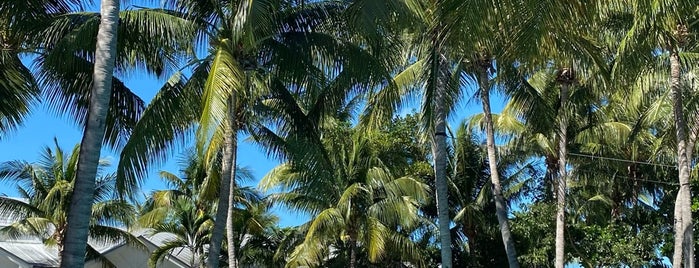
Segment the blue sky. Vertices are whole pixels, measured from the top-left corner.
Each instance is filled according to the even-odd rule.
[[[42,149],[46,146],[53,146],[53,139],[57,138],[64,151],[68,151],[81,141],[82,133],[81,127],[74,124],[71,118],[60,116],[54,111],[49,110],[44,104],[39,103],[35,106],[31,115],[24,121],[24,125],[12,132],[3,134],[0,144],[0,162],[15,160],[24,160],[32,163],[37,160]],[[250,167],[255,177],[255,181],[243,183],[249,185],[255,186],[263,176],[280,162],[268,158],[255,144],[245,141],[245,137],[240,138],[238,153],[238,165]],[[123,80],[125,84],[145,101],[149,102],[157,92],[167,78],[157,79],[142,73],[136,73]],[[154,168],[143,182],[141,190],[144,194],[156,189],[163,189],[167,186],[159,179],[157,172],[161,170],[178,173],[179,168],[176,162],[176,157],[180,152],[174,152],[174,157],[163,166]],[[480,105],[475,105],[476,101],[467,101],[472,96],[467,95],[450,119],[450,124],[455,125],[474,113],[480,112]],[[297,225],[306,221],[307,217],[287,210],[283,208],[275,208],[275,212],[279,215],[281,226]],[[101,158],[112,160],[112,172],[118,160],[118,153],[106,148],[102,150]],[[17,196],[14,186],[7,183],[0,182],[0,195]],[[493,97],[493,112],[499,112],[503,105],[502,97]],[[401,113],[411,112],[420,101],[416,101],[413,105],[406,108]],[[138,5],[142,1],[132,1],[131,5]],[[88,7],[88,10],[99,10],[96,6]],[[467,94],[472,94],[472,90],[467,90]],[[25,64],[29,65],[30,61],[26,60]],[[178,148],[181,152],[185,148]]]

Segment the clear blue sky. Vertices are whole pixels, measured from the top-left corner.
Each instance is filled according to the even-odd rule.
[[[82,135],[82,128],[74,124],[70,118],[59,116],[42,104],[37,104],[34,108],[32,114],[24,121],[24,125],[14,131],[4,134],[0,142],[0,162],[16,160],[36,161],[42,149],[46,146],[53,146],[53,138],[57,138],[61,147],[67,152],[80,142]],[[261,177],[279,163],[275,159],[270,159],[255,145],[240,139],[238,154],[238,165],[250,167],[254,171],[255,181],[244,184],[255,186]],[[123,80],[127,86],[148,103],[165,81],[165,78],[159,80],[144,74],[137,73]],[[167,186],[160,180],[157,173],[160,169],[176,173],[180,170],[174,158],[161,167],[154,168],[143,182],[142,192],[147,193],[155,189],[163,189]],[[451,118],[450,123],[455,125],[465,118],[480,111],[480,106],[473,101],[464,100]],[[275,208],[275,211],[280,218],[280,225],[285,226],[297,225],[306,221],[307,217],[287,210],[283,208]],[[118,153],[107,148],[102,151],[101,158],[112,160],[112,167],[116,166],[118,159]],[[7,183],[0,183],[0,195],[17,196],[14,186]],[[500,111],[503,105],[503,100],[499,97],[493,97],[493,108],[494,112]],[[132,5],[144,4],[139,1],[131,1]],[[88,10],[99,10],[96,6],[88,7]],[[403,112],[408,112],[414,109],[409,107]],[[176,157],[180,152],[174,152]],[[27,60],[26,64],[31,63]],[[469,94],[473,92],[468,90]]]

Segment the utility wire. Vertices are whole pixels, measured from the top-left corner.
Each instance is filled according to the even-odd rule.
[[[613,177],[622,178],[644,182],[652,183],[669,185],[673,186],[677,186],[680,184],[675,182],[670,182],[655,180],[639,178],[635,178],[627,175],[615,174],[614,173]],[[581,171],[581,170],[585,172],[598,172],[600,171],[589,169],[581,169],[579,168],[575,170]]]
[[[599,156],[590,155],[573,153],[568,153],[568,155],[584,157],[601,159],[602,160],[606,160],[617,161],[622,162],[639,164],[656,166],[674,168],[676,168],[676,166],[672,165],[661,164],[655,163],[638,161],[625,159]]]

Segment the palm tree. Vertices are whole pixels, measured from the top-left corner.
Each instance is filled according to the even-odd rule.
[[[51,102],[63,104],[58,110],[67,111],[85,126],[78,176],[76,183],[76,191],[82,193],[74,195],[75,200],[71,204],[67,234],[67,252],[62,256],[64,265],[71,267],[82,266],[88,226],[90,205],[89,200],[93,187],[102,141],[106,141],[115,147],[119,145],[135,122],[142,102],[119,82],[115,82],[113,76],[114,70],[123,71],[143,63],[149,64],[148,70],[167,70],[170,59],[178,46],[172,44],[177,42],[169,37],[152,39],[159,44],[135,44],[134,40],[144,41],[137,34],[155,35],[151,33],[183,33],[183,31],[172,31],[173,24],[152,23],[154,18],[159,21],[172,21],[172,14],[158,13],[165,16],[153,16],[153,13],[141,12],[132,12],[133,16],[126,15],[123,24],[137,26],[124,32],[133,34],[121,38],[132,42],[122,42],[127,49],[117,50],[117,34],[119,30],[119,3],[115,1],[103,1],[102,6],[102,14],[98,16],[88,13],[72,13],[56,16],[42,28],[36,31],[47,37],[35,41],[43,50],[38,59],[38,72],[40,81],[45,87]],[[121,112],[124,117],[114,116],[115,111]],[[112,86],[120,89],[112,93]],[[121,183],[118,190],[125,192]],[[111,99],[112,95],[125,97]],[[168,57],[160,57],[167,51]],[[160,25],[157,30],[153,25]]]
[[[61,264],[65,267],[79,267],[84,266],[84,253],[88,235],[88,225],[91,207],[91,197],[95,189],[95,179],[102,142],[106,128],[106,122],[107,109],[111,94],[112,80],[116,56],[116,52],[119,6],[119,0],[106,0],[101,2],[101,20],[97,40],[97,46],[95,52],[95,63],[93,75],[93,83],[86,122],[80,149],[80,153],[74,190],[76,194],[72,195],[67,220],[67,227],[65,236],[67,251],[62,254]]]
[[[272,199],[294,209],[311,214],[312,220],[303,225],[306,231],[305,239],[297,246],[289,257],[287,265],[318,265],[332,252],[328,252],[328,246],[344,249],[348,267],[356,267],[358,260],[357,255],[361,252],[366,252],[370,261],[374,262],[379,260],[390,247],[400,253],[406,258],[417,260],[417,252],[408,238],[396,232],[394,226],[399,225],[409,227],[417,222],[417,202],[426,198],[427,191],[425,185],[411,178],[394,178],[376,157],[370,141],[356,133],[352,134],[344,127],[337,130],[325,132],[323,140],[316,148],[289,152],[290,161],[277,167],[264,177],[260,184],[262,188],[267,190],[279,187],[280,193],[272,195]],[[288,139],[286,146],[300,149],[293,139]]]
[[[42,48],[33,37],[38,35],[41,30],[49,25],[52,19],[67,14],[73,10],[82,8],[80,1],[70,0],[49,1],[33,0],[31,1],[5,1],[0,4],[0,47],[2,47],[0,54],[0,96],[4,101],[3,108],[0,108],[0,132],[5,132],[16,128],[30,111],[31,106],[39,99],[40,92],[39,85],[30,69],[24,66],[22,62],[22,57],[40,52]]]
[[[489,165],[486,151],[476,143],[475,137],[466,123],[462,123],[457,127],[449,156],[450,207],[454,210],[454,232],[454,249],[462,249],[456,253],[462,253],[468,257],[455,258],[455,265],[465,266],[504,266],[508,262],[507,253],[502,243],[497,243],[497,239],[502,241],[499,229],[495,228],[496,214],[492,213],[496,208],[496,204],[488,201],[495,198],[492,187],[489,187]],[[502,188],[507,189],[507,184]],[[504,162],[500,161],[500,165]]]
[[[489,80],[488,73],[492,68],[492,57],[485,51],[502,48],[487,46],[499,37],[498,32],[507,33],[511,28],[501,27],[508,24],[498,20],[506,17],[511,20],[523,15],[518,13],[519,9],[508,6],[500,2],[480,1],[466,5],[461,1],[431,1],[406,1],[407,5],[417,19],[409,28],[413,37],[408,41],[414,50],[408,53],[407,66],[396,75],[393,81],[396,85],[389,87],[377,94],[371,103],[369,111],[370,118],[396,107],[405,96],[418,85],[423,87],[422,113],[423,129],[432,137],[432,155],[434,163],[435,183],[438,205],[441,244],[448,245],[451,240],[449,232],[448,197],[446,174],[447,156],[446,117],[463,94],[462,86],[466,86],[470,76],[477,84],[480,94],[484,100],[484,109],[489,110]],[[491,178],[496,196],[497,210],[503,241],[506,246],[511,267],[517,267],[516,254],[507,223],[507,208],[500,192],[500,183],[497,171],[493,170]],[[443,267],[451,267],[451,248],[441,245],[442,262]],[[496,165],[494,145],[493,146],[491,164]]]
[[[189,265],[192,267],[204,267],[204,253],[205,245],[209,244],[208,238],[213,222],[211,215],[204,210],[190,198],[176,198],[168,208],[170,215],[167,220],[150,226],[154,234],[161,233],[167,233],[174,234],[175,238],[167,241],[152,253],[148,263],[150,267],[156,267],[157,263],[175,250],[185,248],[189,250],[192,254]]]
[[[674,227],[675,235],[673,256],[672,261],[673,265],[679,267],[683,264],[687,267],[693,267],[694,252],[693,241],[693,227],[691,211],[691,190],[689,186],[690,168],[690,161],[694,148],[689,148],[688,124],[683,109],[684,105],[682,87],[682,57],[685,61],[684,65],[689,65],[690,58],[685,56],[687,52],[694,50],[697,44],[692,38],[687,37],[696,32],[697,9],[690,1],[676,1],[657,3],[650,1],[637,1],[632,7],[631,12],[633,16],[634,27],[629,28],[618,50],[620,66],[617,74],[637,76],[639,67],[645,62],[653,64],[657,59],[658,51],[668,58],[670,77],[669,81],[675,126],[677,151],[678,179],[680,186],[677,196],[674,213]],[[668,64],[664,64],[661,68],[667,68]],[[634,56],[630,55],[631,51],[635,51]],[[649,17],[655,18],[652,22]]]
[[[449,231],[450,219],[447,202],[448,198],[448,190],[446,178],[446,168],[447,164],[446,153],[447,144],[446,135],[446,118],[451,106],[459,94],[458,85],[451,83],[452,72],[447,52],[448,48],[446,44],[449,37],[447,29],[444,24],[447,6],[439,1],[422,1],[418,3],[408,3],[409,10],[416,14],[410,14],[419,19],[413,30],[417,36],[413,42],[421,49],[416,53],[418,58],[392,79],[395,84],[380,92],[371,100],[368,112],[370,120],[376,122],[387,120],[386,116],[381,117],[381,114],[391,114],[394,109],[405,95],[404,90],[409,88],[414,84],[424,85],[424,95],[422,117],[425,133],[430,133],[431,140],[437,205],[442,267],[451,268],[452,258],[451,246],[451,236]],[[428,33],[422,35],[416,33]]]
[[[572,109],[571,95],[581,80],[578,76],[584,75],[587,83],[591,81],[604,85],[597,80],[608,81],[611,71],[609,58],[600,52],[602,46],[598,44],[597,31],[600,25],[596,24],[597,7],[583,7],[576,5],[562,5],[556,2],[540,2],[535,1],[525,3],[526,15],[524,21],[511,29],[516,33],[505,49],[505,53],[512,63],[521,62],[514,73],[515,85],[509,85],[506,91],[512,99],[518,102],[519,109],[526,118],[533,119],[538,115],[543,123],[554,118],[558,123],[555,129],[557,144],[554,144],[557,166],[554,185],[556,189],[557,208],[556,221],[556,244],[555,267],[560,268],[565,267],[565,225],[567,180],[569,179],[567,158]],[[528,95],[532,91],[520,90],[527,87],[515,86],[525,79],[516,77],[534,77],[536,73],[549,68],[556,65],[556,80],[558,84],[558,98],[553,109],[536,110],[528,107],[543,107],[536,104],[537,95]],[[499,73],[510,69],[513,65],[498,69]],[[605,87],[591,87],[598,90]],[[572,32],[570,27],[576,27]]]
[[[566,187],[560,174],[567,174],[568,162],[562,155],[567,155],[567,149],[574,143],[577,136],[584,130],[591,129],[598,132],[606,133],[618,130],[616,124],[607,124],[599,119],[599,113],[594,113],[600,98],[594,89],[599,82],[595,80],[596,76],[592,75],[586,79],[578,77],[573,87],[569,79],[564,81],[569,88],[561,90],[561,70],[544,69],[536,73],[526,81],[519,81],[514,89],[510,89],[511,98],[501,113],[493,116],[492,123],[493,129],[504,137],[509,139],[509,143],[505,149],[504,155],[518,155],[519,161],[527,161],[529,156],[543,157],[546,166],[545,179],[554,185],[553,190],[550,194],[556,198],[557,204],[562,206],[557,209],[557,253],[559,257],[564,247],[563,231],[565,222],[565,203]],[[486,114],[472,116],[470,126],[480,125],[486,127]],[[561,258],[557,258],[559,266]],[[561,169],[562,164],[567,170]],[[573,100],[568,103],[567,99]]]
[[[141,209],[138,221],[141,227],[153,228],[153,233],[159,233],[164,232],[173,234],[177,237],[151,254],[150,265],[154,266],[169,253],[177,249],[186,248],[193,253],[193,257],[190,261],[191,266],[204,266],[206,258],[206,247],[209,243],[214,220],[213,216],[215,212],[212,208],[218,200],[212,193],[217,193],[221,175],[217,172],[206,173],[205,164],[198,156],[195,150],[190,150],[179,160],[182,167],[183,178],[166,171],[160,171],[161,179],[165,180],[172,189],[153,191],[146,200]],[[276,223],[276,218],[266,213],[268,208],[259,193],[248,187],[240,187],[234,192],[235,208],[236,222],[235,226],[236,246],[240,249],[241,243],[253,238],[258,238],[265,229],[271,224]],[[244,167],[238,167],[237,180],[251,180],[252,172]],[[256,249],[243,243],[243,252],[249,248]]]
[[[30,236],[39,238],[48,246],[57,246],[61,257],[66,250],[67,243],[65,234],[67,230],[67,215],[76,178],[79,147],[77,145],[70,154],[65,154],[55,140],[55,149],[47,147],[42,153],[41,160],[35,164],[17,160],[3,163],[0,167],[0,179],[14,181],[22,199],[17,199],[6,197],[0,197],[0,211],[4,215],[10,215],[18,221],[0,230],[0,235],[16,238]],[[97,176],[95,191],[89,201],[92,206],[88,231],[88,236],[95,241],[112,243],[124,241],[139,246],[140,242],[128,232],[120,228],[132,224],[135,210],[129,203],[120,199],[113,199],[115,187],[115,174],[105,174]],[[88,254],[81,257],[90,259],[99,257],[101,261],[109,263],[107,259],[101,258],[99,254],[91,245],[87,244],[86,249]],[[100,170],[109,164],[103,159],[100,163]]]
[[[335,67],[326,66],[328,62],[341,63],[343,70],[337,77],[343,84],[333,85],[335,91],[346,90],[342,85],[371,78],[373,73],[365,71],[364,67],[377,65],[367,59],[366,52],[358,46],[347,42],[323,31],[324,27],[336,27],[326,22],[338,11],[338,4],[333,2],[321,2],[299,6],[288,6],[287,1],[245,1],[222,5],[207,6],[197,2],[182,1],[174,4],[198,21],[206,20],[201,29],[202,34],[210,40],[211,50],[206,58],[198,62],[190,79],[183,79],[179,73],[173,77],[153,101],[122,152],[119,177],[127,181],[137,181],[154,162],[161,161],[167,156],[166,152],[178,138],[183,136],[196,125],[199,152],[209,160],[223,151],[221,188],[219,195],[220,201],[211,245],[212,253],[220,246],[227,209],[231,207],[229,193],[235,189],[235,185],[229,178],[235,176],[235,154],[237,146],[237,135],[248,130],[257,120],[253,108],[265,95],[264,91],[279,85],[293,84],[300,88],[317,88],[316,81],[323,81],[327,71],[336,72]],[[216,266],[218,256],[210,255],[209,264]],[[360,74],[361,79],[347,75],[350,69],[352,74]],[[172,122],[172,127],[163,127],[162,122]],[[317,62],[318,51],[324,59]],[[246,14],[249,7],[252,12]],[[194,102],[201,99],[201,103]]]
[[[144,102],[124,84],[123,78],[128,76],[133,70],[143,71],[157,76],[168,75],[183,53],[191,49],[191,45],[187,43],[187,37],[193,35],[192,24],[171,11],[154,8],[138,8],[119,12],[119,30],[116,64],[112,81],[111,98],[108,107],[106,121],[107,126],[103,141],[113,149],[118,150],[122,147],[143,112]],[[94,69],[94,50],[97,44],[96,37],[99,28],[100,14],[92,12],[73,12],[53,17],[45,26],[32,33],[46,37],[34,40],[36,46],[43,48],[34,60],[36,67],[35,74],[49,108],[57,113],[74,119],[77,125],[85,126],[91,94],[90,90],[93,83],[92,73]],[[128,189],[118,189],[125,195],[129,195],[135,186]],[[154,23],[161,25],[153,28]],[[140,38],[146,36],[150,38]]]
[[[234,226],[233,233],[227,234],[233,237],[234,244],[227,244],[226,247],[237,247],[235,251],[237,255],[235,259],[239,261],[239,264],[244,266],[251,265],[261,265],[266,266],[273,265],[277,265],[273,260],[273,255],[277,248],[272,245],[264,245],[267,243],[274,243],[274,236],[277,236],[272,228],[277,224],[278,218],[270,212],[272,203],[267,200],[262,198],[260,193],[254,189],[246,187],[238,187],[236,197],[236,206],[233,211]]]
[[[31,52],[35,49],[29,46],[29,37],[27,33],[30,29],[43,22],[52,15],[68,12],[75,2],[71,1],[57,1],[53,2],[37,1],[5,1],[0,6],[0,44],[0,81],[0,96],[4,101],[5,105],[0,109],[0,134],[12,129],[21,123],[23,119],[30,111],[30,107],[39,97],[39,88],[30,70],[23,65],[20,58],[22,54]]]
[[[281,191],[271,196],[272,199],[296,210],[309,213],[312,219],[301,227],[305,230],[305,237],[289,256],[287,266],[305,265],[310,266],[319,265],[327,259],[340,254],[346,257],[348,267],[357,267],[359,261],[358,254],[366,253],[370,262],[379,261],[389,249],[400,254],[403,260],[419,261],[418,251],[408,237],[397,232],[396,227],[409,228],[417,223],[419,218],[417,214],[418,203],[427,198],[427,185],[408,177],[394,178],[378,157],[365,133],[353,132],[345,127],[327,129],[323,134],[323,140],[318,142],[316,148],[298,147],[293,139],[286,140],[286,146],[299,149],[289,153],[289,162],[278,166],[265,176],[260,184],[264,190],[277,189]]]

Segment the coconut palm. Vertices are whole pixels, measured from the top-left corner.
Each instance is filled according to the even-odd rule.
[[[181,54],[177,52],[189,50],[190,45],[178,38],[184,39],[193,34],[191,23],[170,12],[161,9],[139,8],[119,12],[120,21],[115,74],[112,78],[112,90],[106,118],[107,126],[103,141],[115,150],[121,148],[131,132],[143,111],[144,102],[123,83],[123,79],[135,70],[155,75],[168,75]],[[94,51],[101,14],[92,12],[73,12],[53,17],[44,27],[33,33],[46,37],[35,41],[37,46],[44,48],[34,61],[36,65],[36,75],[49,108],[57,113],[74,119],[78,126],[84,126],[86,121],[91,87],[93,83],[92,72],[94,68]],[[131,194],[130,189],[119,189],[126,195]],[[148,26],[162,22],[161,28]],[[145,42],[143,36],[150,36]]]
[[[278,189],[280,193],[272,195],[272,199],[293,209],[310,214],[312,219],[303,226],[306,232],[304,240],[294,250],[287,259],[287,266],[305,265],[310,266],[320,265],[325,259],[340,254],[346,257],[348,267],[357,267],[359,253],[366,253],[370,262],[377,262],[390,250],[400,253],[404,260],[418,261],[418,251],[408,237],[397,232],[395,226],[403,226],[409,228],[418,222],[417,214],[418,202],[427,198],[427,186],[410,177],[394,178],[372,149],[371,141],[363,134],[352,133],[346,127],[333,130],[329,129],[323,135],[323,140],[318,142],[316,148],[302,149],[293,145],[294,139],[286,140],[288,146],[300,149],[289,153],[289,162],[278,166],[265,176],[260,184],[263,189]],[[340,251],[333,253],[333,249]]]
[[[4,101],[4,107],[0,109],[0,131],[4,132],[16,128],[30,111],[31,106],[39,99],[39,85],[31,70],[23,65],[22,60],[26,60],[25,55],[30,58],[39,53],[45,48],[39,43],[39,39],[31,37],[40,35],[41,31],[50,25],[54,18],[62,16],[76,10],[82,9],[81,1],[71,0],[47,1],[41,0],[31,1],[5,1],[0,4],[0,43],[3,48],[0,55],[0,75],[2,82],[0,86],[0,95]]]
[[[494,73],[492,53],[499,49],[503,50],[507,47],[492,47],[498,38],[514,29],[510,24],[522,16],[528,15],[525,8],[527,3],[500,1],[480,1],[465,3],[461,1],[406,1],[410,10],[417,19],[407,27],[411,32],[407,41],[412,49],[406,58],[407,63],[394,78],[395,86],[388,87],[375,96],[369,106],[368,114],[371,121],[381,121],[381,114],[398,106],[402,99],[417,88],[422,88],[422,117],[424,133],[428,133],[432,140],[435,175],[435,185],[438,203],[444,204],[439,209],[440,240],[442,245],[450,244],[448,208],[446,204],[448,199],[446,176],[446,118],[465,91],[461,90],[471,82],[479,88],[480,96],[487,100],[490,87],[488,72]],[[506,246],[511,267],[517,267],[517,260],[507,221],[507,209],[501,194],[498,174],[495,170],[492,177],[503,241]],[[441,246],[442,266],[451,268],[451,255],[449,247]],[[496,164],[493,144],[492,156],[491,163]],[[489,100],[483,104],[485,109],[489,109]]]
[[[84,247],[87,243],[89,218],[91,207],[91,196],[95,189],[95,179],[102,142],[106,128],[106,122],[107,108],[110,100],[113,74],[115,64],[118,24],[119,0],[106,0],[101,2],[101,18],[95,53],[95,65],[93,71],[93,80],[87,117],[81,145],[81,151],[79,159],[75,184],[75,190],[76,194],[72,195],[67,220],[68,225],[65,233],[67,251],[62,254],[61,264],[65,267],[79,267],[84,265]]]
[[[205,245],[209,244],[208,237],[213,223],[213,219],[210,214],[197,204],[194,199],[182,197],[173,200],[168,208],[170,216],[164,221],[150,226],[154,234],[161,233],[166,233],[173,234],[175,238],[167,241],[161,246],[156,249],[151,255],[148,262],[150,267],[156,267],[157,263],[174,251],[180,249],[185,248],[193,253],[189,262],[190,267],[204,267]]]
[[[151,193],[141,208],[138,222],[141,227],[152,228],[151,233],[167,233],[174,234],[176,238],[169,241],[151,254],[149,265],[154,266],[168,254],[179,249],[186,248],[194,254],[189,264],[193,267],[201,267],[205,265],[207,249],[213,225],[215,212],[212,208],[217,200],[205,192],[215,193],[219,184],[215,180],[219,179],[221,175],[215,174],[207,175],[203,163],[193,151],[182,158],[184,179],[169,172],[161,171],[160,176],[173,188],[166,190],[158,190]],[[269,225],[276,222],[274,217],[266,213],[268,207],[263,200],[259,193],[248,187],[241,187],[236,189],[234,195],[236,202],[235,213],[237,221],[235,225],[236,246],[243,249],[242,254],[247,250],[256,250],[255,244],[247,244],[248,239],[258,239]],[[251,170],[244,168],[238,168],[237,176],[239,180],[252,179]],[[268,254],[273,254],[273,250]]]
[[[208,6],[196,2],[180,1],[175,5],[193,17],[209,21],[202,24],[202,34],[208,38],[211,46],[210,55],[198,62],[190,79],[185,79],[178,75],[173,77],[151,104],[131,139],[122,152],[119,175],[128,181],[137,181],[152,164],[165,158],[175,139],[184,135],[196,125],[199,152],[209,161],[222,150],[223,154],[222,176],[219,199],[230,200],[228,192],[234,191],[235,185],[230,183],[228,178],[235,175],[234,164],[238,133],[244,132],[258,120],[252,108],[265,94],[269,87],[277,87],[279,81],[295,85],[299,88],[314,88],[316,80],[323,81],[323,75],[335,76],[339,71],[326,65],[331,61],[344,67],[339,80],[345,83],[372,77],[373,73],[365,71],[365,67],[377,65],[367,60],[366,52],[359,46],[347,43],[322,30],[330,15],[338,12],[338,2],[321,2],[300,6],[288,6],[286,1],[252,1],[236,2],[231,5]],[[211,248],[217,248],[223,233],[223,218],[227,218],[226,207],[232,208],[231,204],[220,202]],[[241,13],[233,18],[220,15],[246,11],[251,7],[252,13]],[[172,127],[162,128],[162,122],[172,122]],[[361,79],[346,75],[350,72],[360,75]],[[217,256],[211,255],[210,263],[215,265]],[[334,89],[339,91],[347,89],[338,84]],[[318,63],[317,55],[322,55],[323,59]],[[191,100],[204,100],[197,104]],[[326,74],[327,69],[333,73]]]
[[[169,253],[180,248],[188,248],[194,255],[191,261],[192,265],[201,266],[205,265],[207,250],[206,246],[210,244],[210,239],[214,221],[214,212],[212,208],[216,203],[201,201],[197,194],[188,196],[183,195],[177,190],[154,191],[139,219],[140,224],[144,227],[152,228],[154,233],[172,233],[178,237],[171,241],[152,254],[150,264],[154,265]],[[237,260],[239,256],[244,256],[247,250],[257,250],[256,245],[246,243],[251,239],[264,240],[260,237],[272,222],[276,222],[276,218],[266,213],[266,205],[258,192],[249,187],[238,187],[234,193],[236,204],[233,215],[237,217],[231,236],[235,236],[236,255],[232,257]],[[173,231],[179,226],[186,226],[185,230]],[[269,255],[275,251],[271,250]]]
[[[675,233],[674,250],[672,261],[673,265],[679,267],[683,264],[687,267],[693,267],[694,252],[693,241],[693,228],[691,212],[691,191],[689,186],[690,164],[693,148],[688,147],[689,142],[688,125],[683,107],[682,72],[682,58],[687,66],[693,59],[691,51],[696,50],[697,43],[694,38],[689,37],[695,32],[697,13],[696,6],[690,1],[676,1],[657,3],[650,1],[636,1],[632,8],[631,12],[634,18],[634,27],[629,29],[619,48],[620,67],[619,74],[626,75],[637,71],[643,62],[655,63],[659,52],[666,57],[661,68],[669,69],[671,98],[675,123],[677,151],[678,179],[680,187],[677,197],[674,214],[675,224],[674,229]],[[633,50],[637,55],[630,55]],[[650,17],[656,18],[649,21]]]
[[[4,104],[0,111],[0,134],[17,127],[30,111],[30,107],[39,97],[39,87],[30,70],[24,66],[21,60],[22,56],[35,51],[36,48],[32,46],[29,32],[36,29],[52,16],[68,12],[79,5],[79,1],[4,1],[0,6],[0,45],[2,49],[0,53],[0,94]]]
[[[452,55],[448,54],[449,28],[444,25],[450,9],[459,5],[449,5],[440,1],[414,1],[407,5],[418,23],[411,25],[415,39],[410,41],[412,46],[419,47],[415,53],[403,53],[409,56],[405,59],[407,67],[396,75],[393,80],[395,84],[376,94],[370,101],[369,108],[367,112],[369,121],[380,122],[390,119],[385,115],[390,115],[413,85],[419,85],[424,87],[424,95],[422,111],[422,116],[424,135],[431,137],[436,196],[438,211],[438,221],[440,233],[441,257],[442,267],[451,268],[452,259],[451,246],[451,239],[449,230],[450,220],[447,202],[447,194],[446,167],[447,163],[446,154],[447,143],[446,136],[446,121],[447,115],[460,95],[459,85],[452,80],[452,67],[454,63]]]
[[[510,89],[511,98],[503,110],[501,114],[494,116],[491,123],[494,129],[507,138],[511,139],[505,154],[517,154],[521,157],[533,155],[544,158],[546,169],[546,180],[554,186],[552,194],[557,200],[557,204],[565,203],[565,192],[563,188],[561,174],[567,174],[568,162],[560,156],[567,153],[567,149],[572,146],[573,141],[580,132],[586,129],[593,128],[597,131],[615,131],[618,125],[612,124],[605,124],[594,111],[598,104],[600,98],[595,89],[598,84],[597,75],[589,78],[578,78],[574,86],[562,91],[559,86],[561,70],[545,69],[536,73],[526,81],[520,81],[515,89]],[[557,209],[557,224],[559,239],[564,228],[565,205]],[[485,126],[486,114],[473,116],[470,125],[476,125]],[[561,256],[565,240],[557,239],[557,255]],[[565,135],[560,134],[562,127],[565,120]],[[558,265],[561,261],[565,263],[564,257],[556,258]],[[568,102],[568,106],[561,106],[561,100]],[[561,165],[566,167],[565,173],[561,173]],[[568,95],[561,99],[561,94]],[[561,143],[562,138],[566,143]]]
[[[68,227],[67,222],[67,217],[71,196],[74,192],[74,185],[76,178],[79,146],[74,147],[70,154],[63,152],[56,140],[54,149],[46,147],[42,153],[41,160],[33,164],[18,160],[3,163],[0,167],[0,179],[16,183],[20,198],[0,197],[0,212],[4,215],[9,215],[16,221],[10,225],[0,229],[0,235],[16,238],[29,236],[39,238],[48,246],[54,246],[58,247],[60,255],[64,255],[68,244],[65,235]],[[99,243],[109,243],[126,242],[139,246],[140,242],[122,227],[132,224],[135,210],[128,202],[120,199],[114,199],[115,181],[115,174],[97,174],[95,191],[91,198],[92,210],[88,227],[89,239]],[[83,251],[87,250],[87,255],[88,259],[99,257],[99,253],[89,243]],[[100,161],[100,170],[109,164],[105,161]],[[105,258],[99,258],[103,261],[108,262]]]
[[[509,96],[516,101],[526,117],[532,119],[537,117],[541,118],[540,122],[553,119],[557,121],[556,132],[558,136],[552,148],[557,156],[555,183],[557,204],[556,225],[556,247],[555,267],[560,268],[564,267],[566,262],[565,245],[565,226],[567,181],[569,180],[567,156],[571,130],[572,112],[576,109],[572,94],[579,85],[589,84],[588,89],[595,90],[587,96],[594,96],[604,89],[611,72],[609,57],[602,53],[602,46],[598,40],[597,33],[600,28],[595,24],[597,17],[596,8],[583,8],[579,6],[561,5],[555,2],[539,3],[533,2],[529,5],[528,16],[525,22],[514,28],[517,33],[510,43],[515,45],[506,49],[506,53],[512,56],[515,61],[526,63],[516,67],[520,76],[527,77],[535,77],[536,73],[549,68],[553,65],[557,68],[555,72],[559,97],[552,109],[535,110],[527,107],[545,107],[536,105],[538,95],[529,95],[529,91],[522,89],[527,87],[510,85],[505,89]],[[498,73],[508,70],[508,66],[498,69]],[[576,25],[576,31],[570,31],[569,25]],[[587,101],[582,105],[590,105],[592,102]],[[528,124],[537,124],[529,119]]]
[[[171,45],[177,40],[168,37],[151,39],[158,44],[137,43],[147,39],[138,36],[159,36],[153,32],[181,34],[182,30],[173,30],[176,23],[161,23],[174,21],[175,15],[163,13],[133,12],[133,16],[126,15],[124,24],[138,27],[130,28],[132,35],[123,36],[122,40],[129,39],[133,42],[122,42],[127,49],[117,50],[117,34],[119,30],[119,1],[102,1],[102,14],[97,15],[86,13],[72,13],[56,16],[44,27],[37,31],[47,38],[36,39],[43,52],[38,58],[38,71],[42,85],[46,85],[49,98],[53,103],[68,104],[69,109],[63,106],[58,110],[67,111],[86,127],[83,143],[75,189],[82,194],[74,195],[73,209],[69,210],[66,251],[63,255],[63,264],[69,267],[83,266],[84,247],[87,238],[91,193],[93,188],[99,154],[103,140],[117,146],[135,122],[142,102],[127,90],[116,91],[113,93],[126,92],[123,98],[112,99],[112,86],[123,88],[123,84],[113,81],[113,70],[124,71],[130,67],[148,64],[147,70],[168,70],[167,60],[171,59],[176,46]],[[109,117],[110,103],[120,112],[127,116],[120,118],[119,116]],[[164,50],[169,57],[159,57]],[[154,19],[161,22],[153,23]]]
[[[248,192],[248,194],[236,194],[240,197],[234,210],[234,224],[233,233],[227,234],[234,237],[235,244],[226,244],[227,247],[233,246],[237,247],[236,252],[238,255],[234,257],[239,261],[240,265],[244,266],[261,265],[266,267],[275,266],[279,266],[279,263],[274,261],[274,254],[277,248],[276,244],[279,236],[273,228],[278,223],[278,218],[270,212],[272,203],[260,197],[260,193],[250,188],[244,187],[236,189],[239,191]]]
[[[505,252],[502,246],[496,246],[495,250],[486,248],[494,243],[489,243],[491,238],[496,238],[497,234],[492,232],[498,229],[492,227],[492,219],[494,214],[488,215],[487,212],[491,212],[494,207],[488,202],[491,198],[493,192],[488,190],[488,169],[482,148],[477,146],[466,124],[460,124],[454,136],[453,144],[449,154],[450,207],[454,210],[454,223],[453,234],[455,255],[469,255],[461,258],[456,257],[454,261],[455,266],[459,264],[467,266],[500,266],[505,265],[506,258],[501,254]],[[500,263],[488,263],[487,259],[498,261]]]

